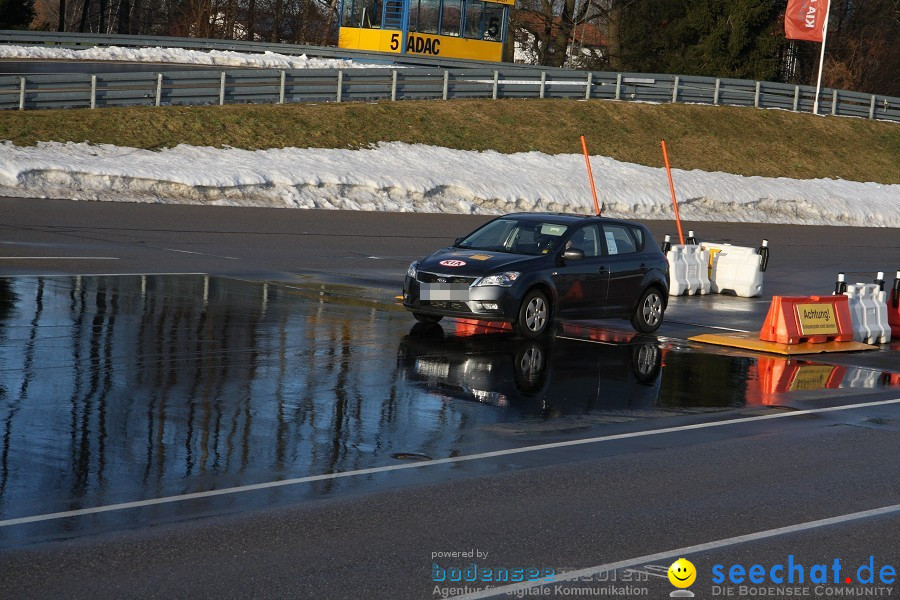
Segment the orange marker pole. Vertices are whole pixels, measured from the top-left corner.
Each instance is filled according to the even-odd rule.
[[[684,245],[684,239],[677,202],[675,190],[665,141],[661,139],[661,145],[671,193],[674,210],[678,232],[681,245]]]
[[[581,134],[580,138],[586,164],[594,204],[597,216],[601,216],[601,210],[597,195],[592,172],[585,136]]]

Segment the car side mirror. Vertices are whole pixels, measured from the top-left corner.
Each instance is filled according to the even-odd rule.
[[[583,250],[576,248],[570,248],[565,250],[562,256],[564,260],[580,260],[586,258]]]

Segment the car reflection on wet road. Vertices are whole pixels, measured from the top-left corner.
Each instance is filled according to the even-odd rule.
[[[530,340],[514,337],[507,333],[467,333],[468,323],[457,323],[454,335],[448,335],[440,325],[417,324],[400,343],[398,356],[408,380],[431,392],[458,399],[471,400],[506,408],[525,417],[546,417],[594,412],[608,413],[619,410],[655,408],[660,392],[662,351],[655,339],[638,341],[630,344],[588,345],[581,341],[558,337]]]
[[[773,396],[823,380],[821,387],[878,387],[880,372],[781,361],[774,365],[752,358],[702,352],[603,329],[564,324],[556,339],[526,342],[504,333],[482,333],[450,319],[443,327],[420,327],[397,307],[299,285],[269,284],[202,276],[103,276],[0,279],[0,520],[390,464],[402,456],[446,457],[510,446],[492,427],[510,423],[541,423],[571,415],[593,415],[601,423],[774,402]],[[81,523],[66,521],[3,530],[0,540],[11,543],[78,534],[82,527],[114,528],[234,510],[243,507],[224,501],[195,501],[186,507],[155,507]],[[270,490],[262,505],[363,488],[371,478],[321,482],[288,491]]]

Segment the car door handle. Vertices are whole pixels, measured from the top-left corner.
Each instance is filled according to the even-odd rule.
[[[649,270],[646,264],[642,263],[640,266],[639,271],[642,274],[646,274],[648,271]]]
[[[601,274],[610,272],[608,268],[604,266],[600,266],[598,270]]]

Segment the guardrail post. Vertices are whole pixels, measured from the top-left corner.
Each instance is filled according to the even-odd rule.
[[[800,86],[796,84],[795,89],[793,105],[793,112],[798,112],[799,107],[800,91]]]
[[[397,91],[398,72],[395,68],[392,72],[391,96],[391,101],[396,101]]]
[[[224,105],[225,96],[226,72],[221,72],[220,77],[219,102],[219,106]]]
[[[279,104],[284,104],[285,98],[286,77],[286,73],[283,69],[280,73],[279,101]]]
[[[539,93],[539,99],[545,99],[546,77],[546,71],[541,71],[541,77]]]
[[[444,70],[443,80],[442,99],[444,100],[448,100],[449,76],[449,71]]]
[[[833,90],[831,113],[834,116],[838,115],[837,114],[838,92],[838,90]]]
[[[24,110],[25,108],[26,77],[22,76],[24,77],[20,77],[19,103],[19,110]],[[873,104],[874,102],[874,96],[873,98]]]
[[[589,72],[587,76],[585,98],[585,100],[590,100],[591,96],[592,86],[592,79],[593,73]]]
[[[95,110],[96,106],[96,84],[97,80],[96,75],[91,75],[91,81],[90,104],[90,108]]]
[[[622,74],[620,73],[617,74],[616,83],[615,96],[615,100],[621,100],[621,94]]]
[[[718,105],[719,103],[721,80],[718,77],[715,81],[714,94],[713,101],[713,105]]]
[[[498,89],[499,71],[494,69],[493,76],[493,80],[492,99],[496,100],[498,97]]]
[[[157,76],[156,92],[155,97],[155,106],[159,107],[161,104],[162,88],[163,78],[163,74],[159,73]]]
[[[869,118],[870,120],[874,119],[875,113],[876,100],[876,96],[872,94],[870,105],[869,114]],[[23,81],[24,83],[24,79],[23,77]]]
[[[673,83],[672,103],[677,102],[678,92],[680,81],[680,77],[676,76]]]
[[[758,109],[759,107],[760,98],[761,82],[757,81],[755,85],[754,102],[754,107]]]
[[[340,103],[342,100],[343,74],[343,71],[338,69],[337,79],[336,102]]]

